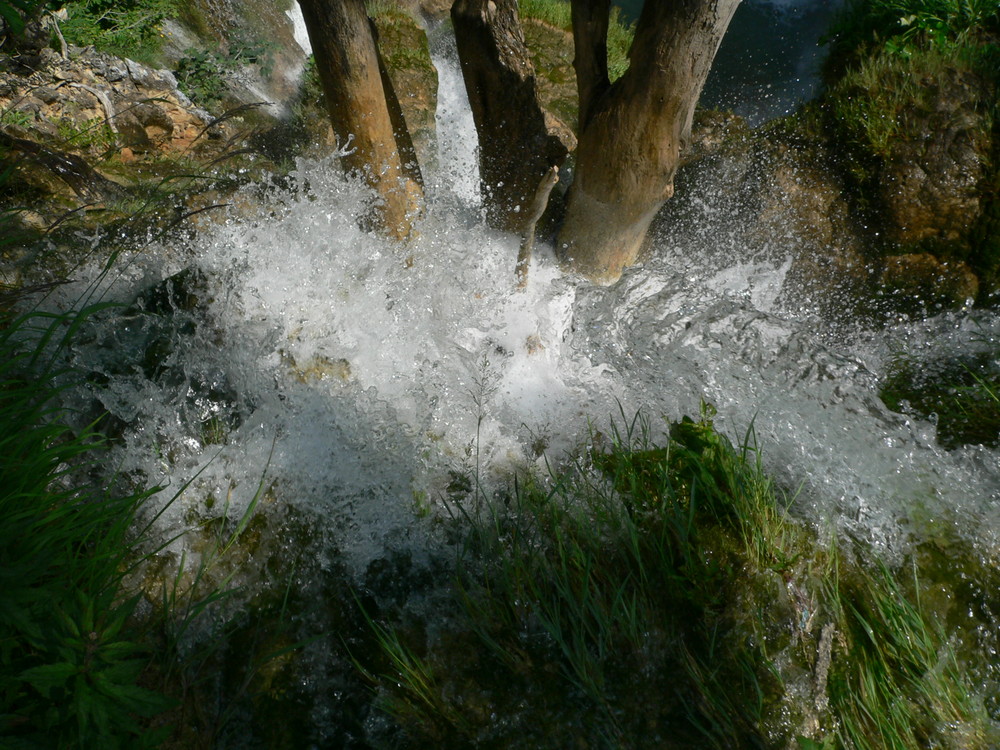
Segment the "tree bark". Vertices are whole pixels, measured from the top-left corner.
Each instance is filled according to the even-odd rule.
[[[582,133],[590,118],[593,103],[602,96],[610,86],[607,62],[607,37],[609,25],[611,4],[609,0],[576,0],[571,7],[575,57],[574,66],[577,78],[578,100],[578,132]]]
[[[599,283],[611,283],[619,278],[624,267],[636,261],[654,216],[673,192],[673,181],[682,145],[688,140],[695,107],[713,60],[739,0],[666,0],[644,3],[630,55],[630,68],[623,77],[602,91],[601,71],[586,74],[581,86],[581,111],[585,116],[579,137],[576,170],[558,246],[563,264]],[[576,38],[578,63],[599,56],[594,47],[607,42],[595,30]],[[584,19],[592,17],[604,0],[573,0],[574,14]]]
[[[547,126],[545,113],[537,98],[534,70],[524,39],[517,11],[517,0],[456,0],[451,11],[461,65],[479,140],[480,177],[488,221],[495,227],[509,231],[522,231],[524,216],[540,182],[552,166],[561,166],[569,150]]]
[[[397,100],[376,44],[376,31],[366,12],[364,0],[299,0],[314,54],[334,132],[342,145],[353,135],[352,153],[343,157],[342,162],[346,172],[361,174],[377,193],[379,200],[364,222],[368,227],[379,229],[395,239],[405,239],[412,234],[414,221],[422,207],[422,181],[410,138]]]

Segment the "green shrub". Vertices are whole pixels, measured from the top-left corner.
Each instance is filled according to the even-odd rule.
[[[60,24],[63,33],[67,41],[81,46],[92,45],[99,49],[148,63],[161,48],[164,38],[161,28],[164,20],[177,17],[179,0],[77,0],[67,4],[68,19]]]
[[[192,101],[210,111],[217,112],[225,106],[226,93],[229,88],[229,79],[243,66],[257,65],[263,77],[270,75],[273,67],[273,43],[249,40],[245,34],[235,33],[230,41],[226,51],[204,50],[189,48],[178,62],[175,72],[179,87]]]

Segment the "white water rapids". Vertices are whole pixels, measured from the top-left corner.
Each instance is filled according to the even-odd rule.
[[[263,478],[271,490],[262,508],[273,519],[298,511],[315,525],[310,539],[283,539],[288,556],[309,559],[307,575],[341,563],[358,577],[389,549],[409,549],[415,557],[436,541],[414,511],[438,513],[452,472],[479,476],[486,487],[520,469],[558,464],[614,421],[641,411],[656,425],[698,413],[702,399],[716,407],[718,428],[739,442],[752,425],[767,468],[794,497],[792,513],[821,528],[868,542],[884,557],[898,559],[916,540],[967,541],[992,565],[1000,565],[1000,453],[977,445],[945,452],[935,442],[935,426],[890,412],[878,398],[879,381],[897,354],[998,351],[1000,319],[994,312],[951,313],[874,332],[838,325],[782,304],[789,259],[749,257],[729,229],[731,217],[707,200],[690,230],[655,236],[652,257],[609,288],[596,287],[557,269],[551,247],[539,242],[524,292],[514,289],[518,238],[488,230],[479,215],[472,126],[449,50],[434,52],[441,75],[439,172],[429,176],[428,209],[414,244],[397,247],[357,227],[368,198],[363,188],[343,177],[336,158],[300,161],[283,187],[247,189],[247,201],[184,239],[165,240],[120,261],[101,284],[104,296],[129,305],[75,343],[72,362],[99,384],[78,395],[81,406],[107,412],[121,435],[109,465],[116,471],[168,489],[151,506],[186,488],[156,523],[164,540],[218,515],[227,496],[237,517]],[[139,313],[162,307],[163,279],[192,268],[200,280],[166,287],[173,294],[171,315]],[[59,294],[71,301],[100,274],[97,267]],[[248,571],[240,583],[265,586],[266,571]],[[316,714],[315,721],[329,732],[334,719]],[[191,542],[182,536],[171,545],[176,553]]]
[[[149,338],[148,323],[137,317],[110,320],[91,346],[77,347],[76,365],[107,376],[108,384],[90,394],[125,427],[115,466],[174,489],[201,474],[161,523],[176,529],[211,494],[247,503],[264,471],[281,503],[320,511],[340,549],[362,565],[411,526],[414,497],[439,498],[449,469],[479,472],[484,481],[520,467],[560,461],[613,419],[643,411],[656,423],[698,413],[702,398],[718,408],[717,426],[738,441],[752,424],[769,470],[796,494],[797,514],[864,539],[889,553],[928,533],[973,537],[984,555],[1000,557],[1000,462],[996,451],[974,446],[950,452],[935,447],[934,426],[888,412],[877,396],[879,378],[897,351],[997,346],[1000,320],[994,313],[954,314],[833,340],[821,320],[779,306],[788,263],[747,258],[725,230],[725,219],[706,206],[696,232],[656,238],[653,258],[608,288],[596,287],[559,271],[547,246],[538,247],[526,291],[515,291],[516,238],[485,229],[476,206],[473,135],[468,112],[456,105],[460,82],[442,50],[441,165],[417,242],[401,248],[360,230],[356,221],[368,199],[363,189],[342,177],[336,159],[298,162],[287,188],[270,188],[258,206],[207,225],[189,242],[157,245],[122,263],[107,282],[107,297],[129,302],[169,275],[194,267],[205,275],[197,294],[207,315],[174,323],[155,368],[110,364]],[[205,445],[204,426],[214,416],[230,426],[224,445]]]

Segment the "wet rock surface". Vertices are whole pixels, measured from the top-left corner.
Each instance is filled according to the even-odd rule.
[[[936,80],[921,81],[931,106],[922,111],[915,108],[907,113],[908,128],[903,136],[892,142],[879,177],[879,195],[885,206],[887,229],[892,240],[903,245],[922,243],[968,246],[968,235],[981,210],[980,185],[987,173],[990,142],[988,113],[981,107],[989,93],[984,81],[970,73],[946,69]]]

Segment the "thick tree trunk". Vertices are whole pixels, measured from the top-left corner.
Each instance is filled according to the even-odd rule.
[[[534,71],[524,40],[517,9],[517,0],[456,0],[451,11],[461,65],[479,139],[481,181],[488,219],[493,226],[510,231],[521,231],[524,227],[524,215],[541,181],[551,167],[561,165],[567,154],[567,147],[547,127],[546,116],[537,99]]]
[[[361,173],[380,197],[367,223],[397,239],[404,239],[411,234],[413,221],[420,212],[423,197],[419,169],[398,103],[377,48],[374,26],[368,17],[363,0],[299,0],[315,57],[334,131],[342,145],[353,135],[353,153],[342,158],[346,171]]]
[[[607,39],[610,17],[611,0],[588,0],[584,2],[573,2],[571,10],[575,52],[574,65],[577,78],[578,100],[578,132],[583,132],[585,125],[589,120],[594,102],[602,96],[610,86],[607,62]]]
[[[591,74],[585,66],[595,57],[594,45],[606,43],[599,33],[582,34],[575,37],[582,115],[575,176],[558,245],[564,264],[601,284],[618,280],[624,267],[636,261],[654,216],[671,194],[681,146],[689,137],[694,110],[720,42],[740,0],[672,0],[645,3],[638,23],[627,74],[607,88],[599,68]],[[574,15],[584,23],[605,0],[573,0]]]

